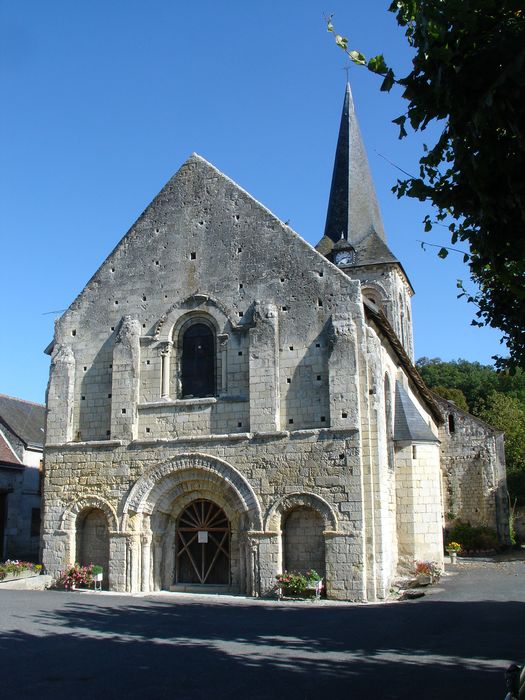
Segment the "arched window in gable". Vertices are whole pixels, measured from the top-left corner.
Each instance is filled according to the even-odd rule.
[[[215,334],[212,328],[207,323],[197,320],[181,332],[181,355],[180,362],[181,394],[182,398],[197,398],[214,396],[216,392],[216,345]]]

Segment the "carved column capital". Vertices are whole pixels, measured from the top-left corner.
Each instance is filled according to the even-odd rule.
[[[159,343],[160,354],[162,357],[169,356],[173,347],[173,342],[171,341],[165,341],[161,343]]]

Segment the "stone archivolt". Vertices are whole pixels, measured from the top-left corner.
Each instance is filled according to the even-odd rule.
[[[209,315],[215,321],[217,328],[224,327],[226,323],[230,323],[232,327],[237,327],[233,320],[233,312],[227,309],[211,296],[200,294],[198,295],[193,295],[178,303],[173,304],[162,316],[158,321],[155,327],[154,336],[155,340],[172,340],[173,336],[185,321],[192,316],[197,316],[201,314]],[[182,317],[183,322],[179,321]]]
[[[281,529],[281,524],[283,515],[297,508],[310,508],[316,511],[322,516],[324,524],[324,528],[326,532],[337,532],[338,528],[337,516],[333,508],[329,505],[327,501],[315,494],[306,492],[304,493],[290,493],[280,499],[272,505],[267,514],[265,520],[265,531],[277,531]]]
[[[107,500],[95,494],[86,494],[76,501],[64,509],[60,527],[64,531],[70,531],[75,530],[76,522],[78,515],[90,509],[96,509],[100,510],[105,514],[110,532],[119,533],[118,519],[115,510]]]
[[[131,490],[123,509],[124,514],[131,512],[151,514],[156,507],[166,503],[167,495],[177,489],[183,491],[188,489],[190,483],[199,482],[208,486],[222,486],[221,490],[229,489],[233,492],[249,518],[252,529],[260,530],[262,526],[262,519],[260,505],[253,490],[242,474],[229,464],[213,456],[193,453],[180,455],[152,469],[139,478]]]

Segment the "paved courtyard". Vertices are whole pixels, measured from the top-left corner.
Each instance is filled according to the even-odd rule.
[[[173,594],[140,597],[87,593],[0,591],[0,657],[2,665],[2,696],[6,698],[125,698],[129,699],[184,698],[281,698],[306,700],[324,698],[475,699],[503,698],[503,671],[510,661],[525,658],[525,561],[460,563],[422,598],[412,601],[363,606],[321,602],[294,603]]]

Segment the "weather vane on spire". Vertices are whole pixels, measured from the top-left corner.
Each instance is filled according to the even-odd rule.
[[[346,65],[341,69],[345,71],[346,71],[346,81],[348,84],[349,80],[349,71],[351,67],[350,65]]]

